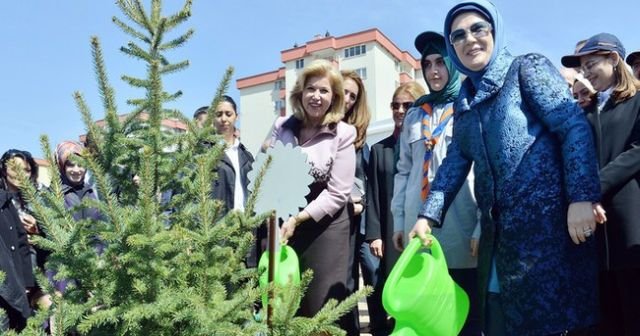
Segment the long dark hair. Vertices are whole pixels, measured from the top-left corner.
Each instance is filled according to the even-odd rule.
[[[7,190],[6,189],[8,188],[6,179],[7,179],[8,164],[11,159],[16,158],[20,158],[25,161],[27,165],[29,165],[31,172],[30,179],[32,183],[36,184],[38,176],[38,166],[32,156],[30,152],[22,150],[14,149],[10,149],[4,153],[0,159],[0,188]]]

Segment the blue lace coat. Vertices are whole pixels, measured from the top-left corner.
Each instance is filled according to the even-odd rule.
[[[600,193],[593,140],[589,124],[572,99],[564,81],[550,62],[541,55],[531,54],[514,58],[504,49],[488,69],[475,92],[470,79],[464,82],[455,107],[453,138],[446,157],[432,185],[430,194],[420,214],[439,223],[474,163],[476,200],[482,213],[482,235],[480,244],[479,275],[481,302],[485,302],[492,255],[495,259],[508,335],[545,335],[595,324],[597,320],[597,272],[596,251],[593,239],[577,246],[571,241],[567,227],[567,212],[569,203],[581,201],[598,201]]]

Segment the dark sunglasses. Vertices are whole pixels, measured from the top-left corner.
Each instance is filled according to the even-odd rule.
[[[401,103],[397,102],[392,102],[390,105],[393,110],[399,110],[401,106],[406,111],[407,111],[413,106],[413,102],[405,102]]]
[[[449,38],[451,45],[457,45],[461,44],[467,39],[467,31],[475,38],[480,38],[485,37],[489,35],[493,28],[491,24],[484,21],[480,21],[473,24],[467,29],[458,29],[450,33]]]

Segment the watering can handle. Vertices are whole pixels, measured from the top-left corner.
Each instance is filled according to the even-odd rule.
[[[436,238],[432,234],[427,234],[427,237],[431,239],[432,243],[429,248],[431,252],[432,257],[440,264],[444,264],[446,269],[446,260],[443,252],[441,246]],[[409,255],[413,255],[419,252],[422,247],[423,247],[422,242],[418,237],[414,237],[408,245],[405,250]]]

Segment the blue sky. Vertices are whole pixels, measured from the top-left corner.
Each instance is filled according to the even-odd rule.
[[[41,134],[48,134],[52,144],[68,139],[75,139],[85,131],[72,97],[74,91],[82,91],[96,119],[104,117],[91,61],[89,38],[95,34],[101,39],[110,80],[115,89],[120,113],[130,112],[125,99],[139,97],[143,92],[130,88],[119,79],[122,74],[144,76],[144,65],[122,54],[118,49],[131,39],[110,22],[113,15],[123,18],[113,0],[27,0],[23,1],[3,1],[0,5],[0,37],[4,45],[0,54],[1,73],[0,82],[0,153],[10,148],[25,149],[42,158],[38,139]],[[189,116],[198,107],[209,103],[225,68],[231,64],[236,70],[229,94],[236,99],[235,79],[274,70],[281,66],[280,51],[311,40],[314,35],[329,32],[335,37],[376,27],[403,49],[417,55],[413,48],[413,40],[418,33],[427,30],[442,31],[442,23],[447,10],[456,2],[444,0],[328,0],[322,1],[194,0],[193,17],[177,32],[193,27],[197,32],[187,46],[168,55],[171,61],[191,60],[188,70],[165,77],[165,86],[169,91],[182,90],[185,95],[173,105]],[[513,55],[536,51],[545,55],[558,65],[561,56],[571,52],[576,41],[604,31],[615,34],[621,39],[628,51],[640,49],[640,35],[635,28],[640,5],[636,0],[597,1],[551,0],[524,1],[512,0],[494,0],[504,19],[507,44]],[[165,12],[173,12],[182,2],[177,0],[166,1]]]

